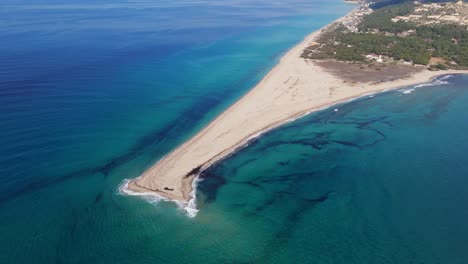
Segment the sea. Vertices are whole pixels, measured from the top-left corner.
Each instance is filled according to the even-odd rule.
[[[1,0],[0,9],[0,263],[359,263],[468,263],[468,154],[468,116],[468,76],[448,74],[429,83],[364,97],[311,114],[253,139],[247,146],[204,172],[197,183],[197,215],[190,217],[172,202],[122,195],[118,188],[125,180],[136,177],[170,151],[189,138],[255,85],[279,60],[283,54],[310,33],[351,11],[357,6],[340,0],[111,0]]]

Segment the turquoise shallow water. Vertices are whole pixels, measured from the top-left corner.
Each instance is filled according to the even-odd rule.
[[[464,153],[468,150],[467,121],[463,114],[468,98],[468,77],[452,76],[431,86],[417,89],[411,93],[403,93],[410,88],[361,99],[326,110],[303,118],[265,135],[228,159],[209,170],[200,186],[199,202],[201,210],[195,222],[215,222],[213,229],[231,238],[223,244],[226,250],[235,249],[245,254],[236,253],[237,261],[260,263],[466,263],[468,259],[466,244],[468,240],[468,211],[463,204],[468,198],[466,187],[468,183],[468,159]]]
[[[310,32],[345,14],[353,7],[338,1],[296,1],[285,3],[270,1],[230,1],[221,3],[206,1],[178,1],[112,2],[78,1],[66,4],[54,1],[7,1],[1,5],[0,53],[0,263],[467,263],[468,212],[465,208],[468,167],[465,153],[468,148],[467,121],[463,114],[468,98],[467,77],[453,76],[435,86],[421,88],[409,94],[395,91],[359,100],[303,118],[269,133],[206,172],[199,186],[199,214],[192,220],[170,203],[152,204],[141,199],[118,195],[117,188],[123,179],[136,176],[163,155],[189,137],[256,83],[276,62],[280,55]]]

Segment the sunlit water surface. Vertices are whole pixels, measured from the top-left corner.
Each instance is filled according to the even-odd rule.
[[[192,220],[170,203],[149,203],[141,199],[119,195],[116,189],[124,179],[137,176],[166,153],[191,136],[259,81],[287,50],[309,33],[345,14],[354,7],[339,0],[287,1],[248,0],[228,1],[60,1],[4,0],[0,5],[0,206],[0,263],[422,263],[467,263],[468,213],[465,208],[467,176],[468,122],[463,113],[468,101],[467,78],[459,76],[450,77],[444,85],[421,88],[410,94],[392,92],[360,100],[306,117],[268,134],[206,172],[199,186],[199,214]]]

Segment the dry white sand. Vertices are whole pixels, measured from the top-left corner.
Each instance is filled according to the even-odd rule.
[[[376,84],[366,83],[349,84],[310,62],[306,61],[300,57],[303,50],[318,37],[321,31],[317,31],[308,36],[304,41],[289,51],[259,84],[192,138],[168,154],[136,179],[129,181],[125,188],[135,194],[153,195],[187,204],[193,197],[193,192],[192,184],[198,173],[230,154],[240,147],[246,144],[248,140],[262,132],[269,130],[291,120],[322,108],[368,94],[427,82],[438,75],[456,73],[468,73],[464,71],[453,71],[433,72],[426,70],[413,75],[409,78]],[[344,17],[339,20],[348,18]]]

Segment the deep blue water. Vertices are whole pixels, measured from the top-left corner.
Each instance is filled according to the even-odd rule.
[[[410,94],[392,92],[342,105],[339,112],[324,110],[271,132],[206,172],[199,188],[200,214],[191,220],[169,203],[152,204],[137,198],[118,195],[117,188],[123,179],[135,177],[166,153],[191,136],[258,82],[287,50],[309,33],[350,11],[354,7],[339,0],[322,0],[277,2],[269,0],[207,1],[60,1],[4,0],[0,5],[0,223],[0,263],[381,263],[467,263],[468,213],[464,208],[468,170],[465,152],[468,148],[467,121],[463,114],[468,98],[466,77],[455,76],[448,79],[448,84],[421,88]]]
[[[0,133],[0,172],[2,185],[0,201],[71,178],[97,173],[107,174],[117,167],[136,158],[145,159],[146,164],[153,162],[186,138],[246,91],[270,68],[275,64],[279,56],[310,31],[318,28],[350,10],[352,6],[336,1],[294,1],[290,3],[278,3],[270,1],[231,1],[220,3],[216,1],[110,1],[97,3],[93,1],[74,1],[68,4],[51,0],[45,1],[8,1],[1,6],[0,51],[0,123],[3,128]],[[135,167],[136,176],[146,165]]]

